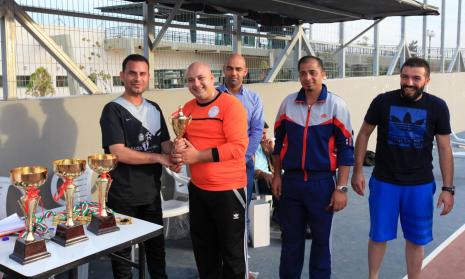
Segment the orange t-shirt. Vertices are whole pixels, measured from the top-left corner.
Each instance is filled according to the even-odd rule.
[[[219,191],[243,188],[247,183],[246,172],[245,153],[248,145],[247,122],[247,113],[240,101],[236,98],[230,95],[223,93],[219,93],[214,100],[206,104],[200,104],[194,99],[186,103],[183,108],[183,113],[187,116],[191,116],[192,120],[186,130],[185,136],[193,145],[199,151],[211,148],[216,148],[217,154],[215,150],[212,152],[218,161],[205,163],[190,164],[191,178],[192,183],[202,189],[210,191]]]

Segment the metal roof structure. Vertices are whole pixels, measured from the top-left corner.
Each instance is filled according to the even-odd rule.
[[[349,1],[345,0],[257,0],[253,1],[247,0],[184,0],[180,8],[184,10],[207,13],[208,14],[223,14],[230,13],[239,15],[244,18],[253,20],[259,24],[272,26],[287,25],[306,23],[322,23],[341,22],[362,19],[372,20],[390,16],[438,15],[439,13],[436,7],[418,2],[414,0],[353,0]],[[156,3],[170,7],[174,6],[179,0],[161,0]],[[142,0],[126,0],[130,2],[146,2]]]

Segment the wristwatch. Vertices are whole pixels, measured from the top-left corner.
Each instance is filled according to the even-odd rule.
[[[444,186],[440,189],[443,191],[446,191],[452,194],[453,196],[455,193],[455,186],[450,186],[448,187]]]
[[[339,185],[341,186],[336,186],[336,190],[341,192],[343,193],[347,193],[348,191],[348,186],[344,185]]]

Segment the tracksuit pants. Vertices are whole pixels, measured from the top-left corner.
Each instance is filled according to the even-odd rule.
[[[208,191],[201,189],[191,183],[189,185],[189,202],[190,230],[194,253],[200,279],[246,279],[248,274],[247,267],[247,244],[245,230],[245,221],[246,196],[244,188],[235,190],[219,191]]]
[[[300,279],[304,260],[305,244],[305,235],[306,225],[309,224],[312,232],[312,240],[309,267],[309,278],[314,279],[325,279],[330,278],[331,272],[331,262],[330,239],[333,212],[328,207],[331,196],[335,188],[335,184],[334,173],[330,172],[311,174],[308,175],[307,181],[304,181],[303,172],[285,172],[282,181],[282,195],[279,201],[279,215],[282,234],[282,245],[279,274],[281,279]]]

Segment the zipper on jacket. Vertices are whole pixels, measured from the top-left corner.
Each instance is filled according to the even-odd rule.
[[[309,125],[310,115],[312,105],[308,105],[307,114],[304,131],[303,134],[303,149],[302,147],[303,152],[302,153],[301,166],[304,173],[304,181],[307,181],[308,177],[308,174],[305,168],[305,163],[307,144],[307,134]]]

